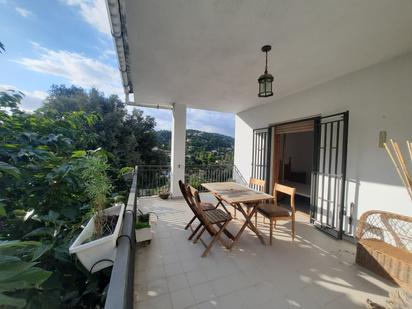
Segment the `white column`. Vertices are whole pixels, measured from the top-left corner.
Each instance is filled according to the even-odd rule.
[[[182,196],[178,183],[179,180],[186,181],[184,180],[185,172],[185,157],[186,135],[186,105],[182,104],[174,104],[173,117],[172,129],[171,152],[171,191],[172,197],[178,197]]]

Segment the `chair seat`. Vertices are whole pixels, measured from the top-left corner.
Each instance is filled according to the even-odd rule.
[[[224,222],[228,221],[232,219],[231,215],[219,209],[215,209],[204,212],[204,214],[209,222],[212,224],[221,223],[219,222]]]
[[[264,216],[268,218],[285,217],[289,217],[293,214],[288,209],[278,206],[272,203],[263,203],[258,205],[258,212]]]
[[[370,251],[375,251],[380,252],[380,253],[394,258],[403,262],[407,264],[412,265],[412,253],[407,250],[396,247],[381,240],[375,239],[362,239],[357,242],[367,247],[370,248]]]
[[[215,209],[215,205],[211,204],[213,203],[205,202],[200,202],[199,206],[203,209],[201,210],[207,211]]]

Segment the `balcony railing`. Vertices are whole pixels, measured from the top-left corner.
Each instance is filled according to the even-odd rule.
[[[186,166],[185,171],[185,182],[190,184],[200,191],[205,191],[200,184],[207,182],[221,182],[234,181],[242,184],[247,183],[238,170],[235,165],[214,165],[202,166],[196,165],[198,166]],[[167,165],[140,165],[137,169],[137,180],[138,196],[150,196],[157,195],[162,192],[170,190],[170,182],[171,168]]]
[[[139,165],[137,168],[137,180],[138,196],[149,196],[158,195],[161,191],[170,191],[170,175],[171,169],[170,165]]]
[[[234,181],[233,177],[234,165],[212,165],[210,166],[186,166],[185,175],[185,182],[191,185],[201,192],[205,191],[201,184],[209,182],[221,182]]]
[[[104,309],[133,309],[134,269],[135,262],[134,264],[135,248],[136,250],[134,228],[136,220],[136,204],[137,198],[136,191],[137,175],[135,170],[133,177],[131,188],[127,203],[122,226],[120,234],[117,239],[116,243],[117,247],[116,256],[113,266]]]

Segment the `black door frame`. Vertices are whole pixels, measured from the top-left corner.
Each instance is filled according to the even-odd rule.
[[[314,156],[311,192],[311,223],[321,230],[338,239],[343,239],[344,233],[343,226],[345,211],[346,181],[347,175],[347,157],[348,135],[349,111],[319,117],[315,120],[314,149]],[[337,215],[337,220],[338,224],[335,228],[334,224],[329,225],[329,221],[330,203],[333,203],[330,199],[330,178],[335,178],[335,182],[340,178],[340,187],[338,192],[339,196],[338,213],[335,213],[335,208],[333,208],[332,215],[332,222],[334,223]],[[320,223],[316,218],[319,207],[318,202],[318,185],[320,174],[322,174],[322,190],[321,197],[322,203],[320,207]],[[340,134],[339,130],[342,130],[341,157],[341,165],[338,166],[339,146],[338,135]],[[331,161],[332,149],[335,148],[335,173],[332,175]],[[337,123],[336,142],[335,147],[333,147],[333,123]],[[328,179],[328,198],[325,199],[324,185],[325,175]],[[324,201],[327,205],[326,225],[323,221],[323,205]],[[324,126],[323,135],[324,146],[321,145],[322,135],[322,126]],[[329,158],[329,167],[325,167],[327,155]],[[326,147],[326,141],[327,135],[329,138],[329,147]],[[323,167],[320,166],[321,156],[323,157]],[[331,121],[321,122],[324,120],[332,117]],[[331,132],[327,133],[329,123]],[[337,175],[338,167],[342,171]],[[342,119],[334,120],[332,119],[342,117]]]
[[[345,208],[344,205],[345,201],[347,158],[348,132],[349,116],[349,111],[344,111],[346,112],[323,116],[314,116],[302,119],[271,124],[266,127],[253,130],[252,159],[252,177],[266,180],[266,192],[270,192],[270,179],[273,161],[272,156],[272,133],[276,126],[311,120],[314,120],[314,147],[313,162],[312,166],[313,172],[319,172],[319,168],[321,151],[320,147],[321,139],[321,132],[322,120],[330,118],[342,116],[343,125],[342,140],[341,178],[340,189],[340,201],[338,217],[338,230],[317,224],[315,219],[318,209],[316,192],[318,183],[312,178],[311,183],[310,222],[321,230],[338,239],[342,239],[344,235],[343,226],[343,221]],[[263,141],[257,139],[258,134],[264,134]],[[260,151],[255,147],[264,147]],[[326,151],[325,146],[323,151]]]
[[[270,191],[269,183],[270,175],[270,171],[271,163],[270,165],[271,151],[271,147],[272,131],[271,127],[253,129],[252,155],[252,165],[251,163],[252,170],[251,177],[253,178],[262,179],[266,181],[265,193]],[[260,138],[258,141],[258,136]]]

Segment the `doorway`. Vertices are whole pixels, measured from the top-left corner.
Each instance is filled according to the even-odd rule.
[[[311,183],[314,160],[314,132],[315,118],[275,125],[273,129],[274,133],[274,154],[272,163],[273,169],[272,186],[277,183],[296,188],[295,202],[297,210],[308,215],[308,221],[310,212]]]
[[[266,180],[265,191],[271,194],[275,183],[282,183],[296,188],[297,204],[297,209],[304,213],[309,214],[308,220],[321,230],[336,238],[341,239],[348,232],[345,227],[351,228],[351,217],[346,215],[348,211],[345,206],[347,150],[349,111],[341,113],[316,117],[295,121],[271,125],[264,128],[254,129],[253,134],[252,170],[251,177]]]

